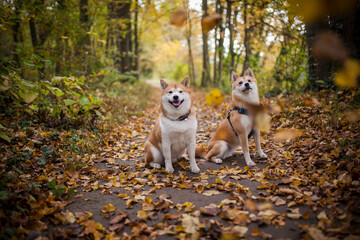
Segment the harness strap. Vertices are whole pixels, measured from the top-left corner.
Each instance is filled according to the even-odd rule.
[[[227,117],[227,118],[232,129],[236,136],[239,137],[239,136],[235,130],[233,126],[230,118],[231,116],[231,112],[235,110],[240,114],[248,115],[246,109],[242,107],[243,108],[240,108],[236,106],[228,112]],[[255,131],[253,128],[248,135],[248,139],[249,139],[254,135]]]

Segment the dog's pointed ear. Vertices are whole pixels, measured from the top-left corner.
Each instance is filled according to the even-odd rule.
[[[187,87],[189,87],[189,77],[185,77],[181,83],[182,84]]]
[[[253,72],[250,67],[246,70],[246,75],[250,76],[251,77],[255,77]]]
[[[163,91],[167,86],[168,85],[164,80],[160,79],[160,84]]]
[[[231,76],[231,82],[233,83],[237,80],[238,76],[234,71],[232,71]]]

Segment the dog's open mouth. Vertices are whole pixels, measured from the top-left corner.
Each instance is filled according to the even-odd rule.
[[[246,92],[252,90],[252,88],[250,87],[248,87],[244,89],[243,92]]]
[[[183,100],[181,101],[177,100],[173,100],[175,101],[170,102],[172,101],[168,101],[176,108],[177,108],[185,101]]]

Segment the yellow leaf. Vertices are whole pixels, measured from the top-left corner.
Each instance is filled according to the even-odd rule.
[[[154,205],[152,203],[152,199],[150,197],[146,197],[143,202],[142,206],[142,210],[147,211],[152,211],[154,209]]]
[[[291,140],[299,137],[303,135],[303,130],[297,129],[282,129],[277,131],[274,136],[275,140],[282,141]]]
[[[340,87],[343,88],[349,89],[350,88],[356,88],[358,85],[358,79],[360,75],[360,62],[354,59],[349,59],[345,61],[343,68],[336,73],[335,78],[335,84]]]
[[[220,105],[224,100],[224,98],[220,90],[216,89],[213,89],[209,92],[211,93],[206,94],[205,99],[206,103],[210,106]]]
[[[195,211],[195,205],[189,202],[186,202],[181,206],[185,207],[185,212],[191,212]]]
[[[103,206],[101,211],[104,213],[111,212],[115,211],[117,209],[110,203],[107,205]]]
[[[259,128],[264,131],[269,131],[271,127],[270,120],[271,119],[269,115],[265,112],[261,111],[263,112],[258,113],[256,116],[255,120],[258,127]]]
[[[223,181],[219,178],[216,178],[215,181],[218,185],[219,184],[223,185]]]
[[[148,216],[148,214],[143,210],[139,210],[137,213],[137,217],[141,219],[147,220]]]

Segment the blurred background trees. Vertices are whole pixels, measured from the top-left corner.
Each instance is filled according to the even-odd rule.
[[[289,92],[306,88],[314,91],[334,87],[334,81],[345,87],[358,85],[359,65],[359,0],[308,0],[304,1],[296,0],[174,0],[170,1],[148,0],[80,0],[76,1],[64,0],[41,0],[25,1],[13,0],[1,2],[0,14],[1,84],[2,103],[16,99],[24,100],[26,95],[28,105],[39,96],[44,95],[39,84],[44,81],[52,82],[53,76],[83,78],[87,86],[95,88],[111,88],[114,83],[132,83],[139,80],[156,81],[160,78],[175,80],[190,76],[193,85],[205,87],[216,87],[226,92],[230,90],[229,72],[234,71],[241,75],[248,66],[253,69],[260,85],[262,95],[275,95],[285,90]]]

